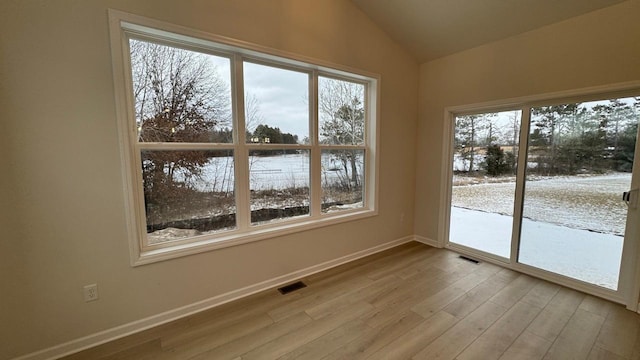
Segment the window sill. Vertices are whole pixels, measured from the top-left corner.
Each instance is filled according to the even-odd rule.
[[[268,239],[319,228],[376,216],[378,211],[367,209],[358,209],[360,210],[349,211],[342,214],[326,216],[320,218],[308,219],[302,221],[290,222],[267,227],[252,228],[244,232],[238,232],[228,235],[214,235],[214,238],[210,238],[200,241],[188,243],[183,243],[171,246],[140,251],[139,256],[132,261],[132,266],[138,266],[211,251]]]

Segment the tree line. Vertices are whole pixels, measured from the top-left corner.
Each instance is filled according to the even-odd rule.
[[[528,172],[544,175],[567,175],[581,173],[600,173],[609,171],[628,172],[632,169],[640,110],[640,98],[627,98],[585,103],[575,103],[531,108],[531,116],[528,153]],[[456,156],[465,163],[465,170],[470,172],[480,170],[486,171],[490,175],[498,175],[515,172],[518,147],[519,119],[516,115],[495,114],[486,114],[461,116],[457,117],[454,143]]]

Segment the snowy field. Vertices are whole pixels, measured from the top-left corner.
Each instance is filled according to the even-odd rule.
[[[279,190],[289,188],[309,187],[310,166],[308,152],[300,154],[288,154],[272,156],[249,156],[250,172],[250,182],[251,190]],[[215,191],[230,192],[233,188],[234,180],[233,157],[217,157],[211,159],[204,168],[202,179],[196,181],[196,189],[203,191]],[[323,154],[322,159],[322,181],[328,183],[340,181],[340,176],[344,177],[344,171],[339,160],[334,159],[331,155]],[[362,174],[362,162],[360,158],[358,171]]]
[[[547,178],[541,178],[526,182],[524,209],[524,218],[580,229],[620,235],[624,233],[627,208],[621,199],[622,193],[630,188],[631,174],[625,173],[619,173],[599,176],[562,176]],[[452,190],[452,206],[506,215],[513,215],[515,191],[515,178],[509,178],[513,181],[498,183],[482,183],[474,185],[460,186],[454,186]]]
[[[626,213],[626,206],[620,199],[622,192],[629,189],[631,176],[625,173],[595,176],[556,177],[527,182],[525,196],[521,243],[520,262],[612,289],[617,287]],[[450,237],[452,242],[508,258],[510,253],[513,205],[515,182],[453,186]]]

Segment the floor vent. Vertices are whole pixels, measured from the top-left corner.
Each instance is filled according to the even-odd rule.
[[[462,255],[460,255],[459,258],[460,258],[467,261],[474,262],[472,263],[478,264],[479,262],[479,261]]]
[[[284,295],[286,294],[306,287],[307,285],[302,282],[303,281],[299,281],[282,287],[277,289],[279,292]]]

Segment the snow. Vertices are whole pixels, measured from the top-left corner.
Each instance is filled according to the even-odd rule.
[[[618,272],[621,260],[623,239],[621,236],[586,231],[527,219],[523,219],[519,262],[597,285],[616,290],[618,282]],[[510,257],[512,217],[498,214],[460,208],[452,207],[451,218],[450,238],[452,242],[507,258]]]
[[[621,199],[622,193],[631,187],[631,173],[584,177],[577,176],[571,177],[557,177],[546,180],[528,182],[525,190],[524,217],[579,229],[623,235],[626,223],[627,207]]]
[[[363,207],[364,203],[361,201],[353,203],[349,204],[347,204],[333,205],[323,210],[323,212],[327,213],[346,210],[358,209]]]
[[[592,232],[524,219],[521,234],[519,262],[564,275],[597,285],[612,289],[617,289],[619,272],[621,261],[623,240],[622,236]]]
[[[579,229],[622,235],[625,227],[627,210],[625,204],[621,200],[621,193],[629,189],[631,184],[631,173],[616,173],[596,176],[564,176],[529,179],[526,184],[524,207],[524,217]],[[515,182],[511,181],[496,183],[489,179],[484,183],[453,187],[452,196],[452,205],[465,208],[507,215],[513,215],[515,192]],[[458,183],[474,183],[483,178],[465,179],[457,178]]]
[[[193,229],[182,229],[169,227],[164,229],[158,230],[147,234],[147,237],[149,244],[154,244],[181,239],[193,237],[212,233],[217,232],[229,230],[234,228],[223,228],[212,231],[205,232],[201,232],[197,230]]]
[[[519,262],[608,288],[617,289],[626,215],[626,207],[620,198],[621,193],[629,188],[632,175],[624,173],[595,176],[580,176],[540,178],[527,182],[526,187]],[[510,256],[513,206],[515,184],[507,178],[507,182],[493,182],[453,187],[450,233],[451,242],[463,245],[506,258]],[[461,183],[471,183],[475,182],[456,179]]]
[[[271,156],[249,156],[250,172],[250,185],[252,190],[280,190],[295,187],[309,187],[310,165],[308,151],[303,151],[298,154],[286,154]],[[212,191],[229,192],[233,191],[234,180],[233,157],[212,157],[203,169],[203,177],[193,180],[193,184],[196,189],[202,191]],[[321,158],[322,170],[322,181],[329,183],[338,181],[345,175],[340,163],[333,158],[331,154],[323,153]],[[360,154],[359,169],[362,174],[362,160]]]
[[[460,154],[455,152],[453,159],[453,171],[469,171],[469,161]],[[481,154],[475,154],[473,158],[474,160],[474,170],[477,170],[480,166],[481,163],[485,161],[485,156]]]
[[[257,190],[280,189],[305,187],[309,187],[309,161],[308,152],[301,154],[289,154],[274,156],[263,157],[253,156],[249,157],[250,165],[250,181],[252,190]]]
[[[456,243],[506,258],[510,257],[512,217],[489,212],[485,212],[461,208],[453,206],[451,207],[450,230],[450,241]]]

